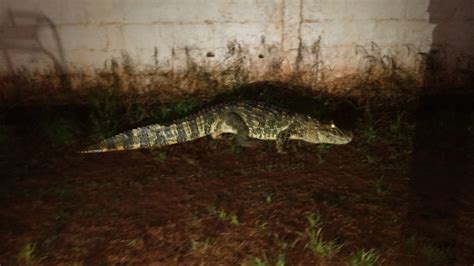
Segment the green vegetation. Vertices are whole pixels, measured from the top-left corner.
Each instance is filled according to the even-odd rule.
[[[11,142],[11,128],[5,125],[1,125],[0,123],[0,145],[2,145],[7,144],[10,140]]]
[[[66,201],[74,199],[75,193],[76,193],[76,189],[73,185],[69,185],[63,184],[65,185],[59,185],[55,187],[49,189],[46,193],[52,197],[61,201]]]
[[[404,248],[408,255],[409,254],[414,254],[417,247],[417,242],[418,240],[416,235],[412,234],[406,236],[403,244],[404,246]]]
[[[378,194],[385,194],[387,191],[387,189],[383,182],[383,178],[385,178],[382,176],[374,183],[375,191]]]
[[[253,257],[251,260],[251,264],[249,265],[256,266],[267,266],[269,265],[282,266],[286,265],[286,260],[285,255],[282,254],[278,255],[278,257],[275,263],[273,264],[271,263],[265,253],[263,254],[263,258]]]
[[[449,250],[445,248],[438,247],[424,239],[420,238],[417,235],[411,234],[406,236],[403,243],[405,252],[408,254],[413,255],[419,253],[428,261],[433,265],[441,265],[445,263],[449,255]]]
[[[358,251],[351,257],[350,264],[350,265],[355,266],[371,266],[376,265],[377,261],[379,260],[379,256],[376,251],[372,249],[367,251],[363,249],[362,249]]]
[[[186,100],[180,101],[165,107],[159,109],[156,113],[151,113],[152,117],[159,121],[168,121],[176,119],[182,118],[189,114],[193,111],[197,109],[202,106],[202,102],[192,99],[188,99]]]
[[[331,149],[334,145],[322,143],[316,146],[318,159],[319,159],[319,164],[321,164],[325,162],[324,158],[323,157],[324,154]]]
[[[91,102],[93,108],[90,117],[92,124],[95,137],[94,139],[101,139],[110,136],[116,132],[122,120],[120,113],[120,104],[119,93],[117,89],[113,89],[105,90],[101,88],[93,88],[90,92],[90,97],[89,101]]]
[[[169,122],[173,120],[182,118],[194,111],[202,105],[201,102],[193,99],[184,100],[164,106],[158,106],[136,102],[139,100],[133,94],[120,96],[118,90],[114,89],[105,90],[100,88],[90,93],[90,100],[92,107],[89,118],[92,126],[93,138],[95,141],[117,134],[119,130],[125,130],[138,125],[146,125],[156,123]],[[126,101],[121,98],[133,98]]]
[[[159,162],[162,163],[166,162],[167,158],[167,153],[164,151],[159,151],[161,150],[156,151],[152,149],[154,151],[152,152],[154,160]]]
[[[217,217],[219,220],[223,221],[227,221],[232,225],[238,225],[241,223],[240,222],[237,215],[233,213],[228,213],[224,210],[223,209],[219,209],[214,205],[209,205],[207,209],[210,214]]]
[[[448,256],[448,251],[445,249],[433,245],[431,244],[425,243],[420,246],[420,251],[423,256],[433,265],[443,265],[446,260]]]
[[[33,263],[33,262],[36,258],[36,243],[27,243],[22,247],[17,256],[18,263],[23,264],[29,265]]]
[[[43,122],[43,131],[46,137],[51,144],[58,147],[62,147],[70,145],[75,142],[76,134],[78,130],[78,126],[76,122],[73,118],[56,117]]]
[[[211,248],[212,243],[210,238],[207,238],[203,241],[201,241],[191,240],[191,249],[192,251],[205,252],[210,246]]]
[[[273,198],[275,194],[275,192],[271,192],[267,194],[265,200],[267,204],[271,204],[273,200]]]
[[[378,139],[379,137],[379,133],[377,129],[377,126],[378,122],[375,118],[373,113],[370,109],[366,109],[363,118],[359,121],[357,130],[359,138],[360,138],[365,145],[370,143]]]
[[[128,247],[135,248],[140,246],[143,245],[143,240],[139,238],[134,238],[136,239],[131,239],[127,241],[126,246]]]
[[[309,224],[305,231],[305,235],[308,237],[309,241],[308,245],[311,250],[316,254],[324,257],[331,258],[340,251],[343,246],[342,244],[339,244],[335,241],[324,241],[322,235],[322,229],[321,225],[322,225],[321,217],[317,214],[310,214],[307,218]]]
[[[307,229],[306,231],[307,235],[309,238],[309,246],[312,251],[317,254],[326,257],[331,258],[340,251],[343,245],[337,244],[337,242],[335,241],[323,241],[322,234],[322,228],[317,228],[319,229]]]

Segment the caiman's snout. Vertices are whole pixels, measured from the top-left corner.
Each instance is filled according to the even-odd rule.
[[[352,131],[343,131],[337,127],[334,123],[331,123],[330,127],[334,138],[334,144],[345,144],[349,143],[352,139],[353,138],[353,134]]]
[[[341,137],[341,142],[338,144],[346,144],[352,141],[353,135],[352,131],[345,131]]]

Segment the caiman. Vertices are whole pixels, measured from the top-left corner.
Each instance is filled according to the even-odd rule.
[[[323,123],[311,116],[292,112],[276,106],[264,103],[244,101],[227,104],[220,104],[200,111],[182,119],[173,122],[167,125],[153,124],[124,132],[106,139],[80,152],[83,153],[95,153],[113,151],[141,149],[158,147],[191,141],[202,137],[209,136],[216,138],[225,133],[236,134],[236,142],[242,146],[249,146],[251,139],[270,140],[276,141],[276,148],[279,153],[284,152],[284,148],[288,140],[300,140],[311,143],[348,144],[352,139],[352,133],[344,132],[332,123]]]

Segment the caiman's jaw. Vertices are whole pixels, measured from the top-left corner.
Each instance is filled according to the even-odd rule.
[[[338,128],[333,124],[327,125],[320,125],[316,128],[312,128],[310,132],[307,132],[306,136],[303,139],[308,142],[315,143],[341,144],[346,144],[351,141],[353,136],[351,132],[344,132]]]
[[[339,132],[342,133],[337,135],[333,134],[328,134],[328,132],[319,132],[318,135],[318,143],[340,144],[346,144],[352,141],[352,136],[353,136],[351,132],[346,132],[348,133]]]

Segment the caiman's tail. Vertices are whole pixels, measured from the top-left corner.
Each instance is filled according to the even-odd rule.
[[[190,141],[210,134],[212,125],[212,120],[206,120],[195,117],[187,121],[183,121],[166,126],[155,124],[138,128],[113,136],[93,145],[82,151],[79,153],[97,153],[113,151],[128,150],[157,147]]]

